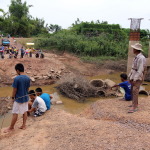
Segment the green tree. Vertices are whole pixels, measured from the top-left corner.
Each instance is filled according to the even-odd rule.
[[[62,27],[56,24],[50,24],[48,30],[50,31],[48,32],[55,33],[59,31],[62,30]]]

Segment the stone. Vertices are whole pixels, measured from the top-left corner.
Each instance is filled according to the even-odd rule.
[[[43,76],[39,76],[39,78],[37,79],[42,80],[43,78]]]
[[[52,72],[55,72],[54,69],[49,70]]]
[[[51,77],[51,74],[49,73],[46,74],[48,75],[46,76]]]
[[[40,79],[40,80],[44,78],[41,76],[34,76],[35,79]]]
[[[63,72],[59,71],[58,70],[58,74],[61,74]]]
[[[60,79],[61,77],[62,76],[57,74],[56,77],[56,78]]]
[[[35,79],[38,79],[40,77],[38,76],[34,76]]]
[[[31,72],[26,72],[27,74],[31,74]]]
[[[34,71],[33,76],[37,76],[37,72],[36,74]]]
[[[11,110],[11,107],[10,106],[6,107],[10,110]]]
[[[34,77],[30,77],[30,80],[33,82],[35,82],[35,78]]]
[[[43,76],[43,79],[48,79],[50,77],[46,76]]]
[[[63,104],[63,102],[61,101],[56,101],[56,104]]]

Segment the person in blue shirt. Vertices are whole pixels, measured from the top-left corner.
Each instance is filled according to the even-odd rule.
[[[120,74],[120,75],[122,83],[119,83],[119,84],[112,87],[112,88],[115,87],[119,86],[123,88],[125,92],[125,95],[123,99],[127,101],[131,101],[132,100],[131,91],[131,85],[127,79],[127,74],[124,73]]]
[[[51,106],[51,102],[52,96],[46,93],[43,93],[42,89],[40,88],[36,88],[35,92],[36,90],[36,95],[40,97],[44,100],[45,104],[46,104],[47,110],[49,110]]]
[[[6,133],[11,131],[14,130],[14,127],[18,117],[18,114],[22,114],[23,116],[23,123],[21,127],[19,128],[22,129],[26,129],[27,112],[28,110],[28,101],[29,99],[28,92],[30,85],[30,78],[26,75],[24,73],[24,68],[23,64],[19,63],[17,65],[16,63],[15,69],[18,75],[18,76],[14,78],[14,81],[12,85],[13,89],[12,94],[12,99],[14,103],[13,104],[12,113],[13,115],[10,127],[4,131]]]

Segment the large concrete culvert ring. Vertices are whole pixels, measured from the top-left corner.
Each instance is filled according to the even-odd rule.
[[[91,85],[97,88],[100,88],[104,87],[104,81],[99,79],[96,80],[96,79],[92,80],[90,82]]]
[[[96,92],[96,96],[101,97],[105,97],[106,95],[105,91],[101,90],[99,90]]]

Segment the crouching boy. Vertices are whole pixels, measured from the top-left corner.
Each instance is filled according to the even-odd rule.
[[[28,113],[34,112],[34,115],[35,117],[43,115],[46,110],[47,110],[44,100],[38,96],[37,97],[34,90],[30,90],[29,92],[29,96],[31,100],[31,102],[29,102],[29,108]]]
[[[119,83],[119,84],[112,87],[112,88],[115,87],[119,86],[123,88],[125,92],[125,95],[123,99],[121,100],[131,101],[132,98],[131,93],[131,85],[127,79],[127,74],[123,73],[121,74],[120,75],[120,76],[122,83]]]

